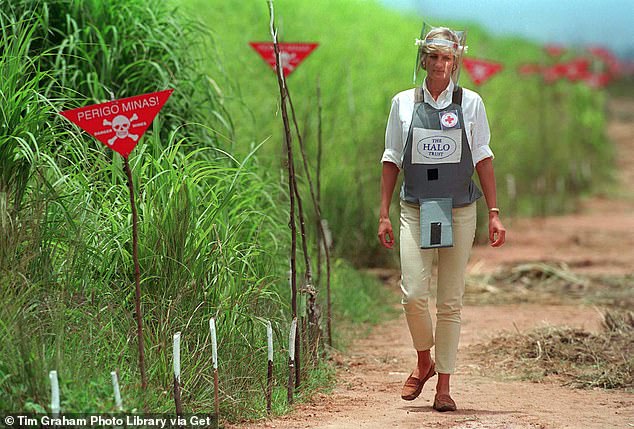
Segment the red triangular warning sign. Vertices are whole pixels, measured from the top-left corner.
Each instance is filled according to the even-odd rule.
[[[525,63],[518,66],[518,72],[523,75],[533,75],[538,74],[542,72],[543,68],[540,64],[534,63]]]
[[[93,136],[105,145],[127,158],[174,90],[170,89],[162,91],[135,96],[61,112],[62,115]]]
[[[494,75],[502,70],[502,64],[484,60],[469,58],[464,58],[462,63],[472,80],[476,85],[480,85],[490,79]]]
[[[280,59],[284,76],[290,75],[299,65],[318,45],[318,43],[278,43],[280,52]],[[250,42],[249,44],[275,71],[275,54],[273,42]]]
[[[550,66],[543,68],[541,73],[544,80],[544,82],[551,84],[560,79],[566,77],[567,73],[567,65],[564,63],[557,63]]]
[[[589,59],[582,57],[577,57],[566,63],[565,64],[565,77],[569,80],[574,82],[578,81],[582,81],[588,78],[590,74],[590,66],[591,64]]]

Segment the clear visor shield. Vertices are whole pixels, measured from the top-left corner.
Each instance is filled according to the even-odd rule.
[[[454,31],[458,39],[457,42],[440,38],[436,38],[424,37],[433,29],[428,24],[424,23],[421,33],[421,39],[416,39],[416,43],[418,50],[413,80],[415,84],[421,67],[421,62],[424,52],[429,52],[429,49],[439,49],[451,51],[454,55],[456,59],[456,64],[451,76],[453,83],[457,87],[461,69],[463,56],[467,49],[466,42],[466,31]]]

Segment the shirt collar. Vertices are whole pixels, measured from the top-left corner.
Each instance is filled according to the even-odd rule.
[[[435,108],[444,108],[451,104],[453,96],[454,84],[450,78],[448,86],[442,91],[437,100],[433,98],[427,87],[426,78],[423,83],[424,97],[424,102],[430,105]]]

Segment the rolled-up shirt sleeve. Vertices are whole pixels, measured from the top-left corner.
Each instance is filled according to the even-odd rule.
[[[488,158],[494,158],[494,155],[489,146],[491,135],[488,121],[484,104],[479,96],[475,102],[474,117],[474,121],[471,125],[470,135],[471,141],[471,148],[473,164],[475,165],[482,160]]]
[[[399,103],[396,97],[392,101],[391,109],[388,119],[385,137],[385,148],[381,159],[381,163],[386,162],[391,162],[397,165],[398,169],[402,169],[403,147],[403,133],[402,129],[403,125],[400,118],[399,109]]]

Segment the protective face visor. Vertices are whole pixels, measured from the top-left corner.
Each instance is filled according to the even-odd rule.
[[[451,51],[455,58],[455,67],[451,75],[451,79],[457,89],[462,63],[463,54],[467,51],[466,40],[466,31],[452,31],[458,38],[457,42],[436,37],[428,37],[430,32],[435,29],[424,22],[421,31],[421,38],[416,40],[415,44],[418,46],[418,50],[413,78],[413,83],[416,84],[416,80],[421,66],[421,60],[425,52],[429,52],[430,47]]]

